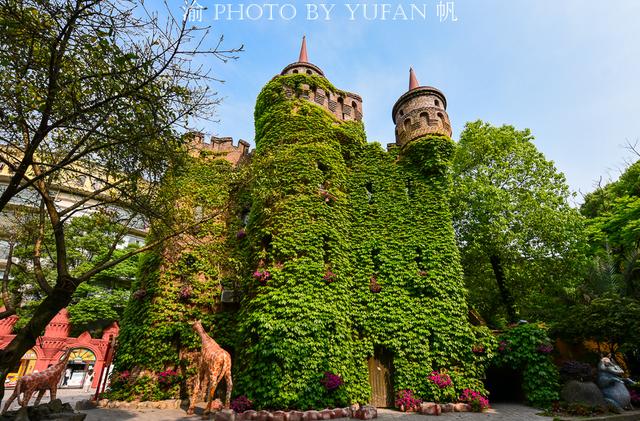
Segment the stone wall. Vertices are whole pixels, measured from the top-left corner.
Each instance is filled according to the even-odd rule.
[[[229,137],[218,137],[212,136],[209,142],[205,142],[204,134],[200,133],[194,133],[191,143],[192,149],[191,148],[192,154],[198,155],[202,151],[206,151],[212,153],[217,156],[225,159],[235,166],[244,158],[249,155],[250,145],[247,141],[240,139],[236,147],[233,143],[233,138]]]

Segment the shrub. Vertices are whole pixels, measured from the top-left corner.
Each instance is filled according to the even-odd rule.
[[[413,392],[409,389],[406,389],[398,391],[396,400],[395,401],[395,407],[402,411],[406,411],[417,410],[422,402],[419,398],[414,397]]]
[[[489,402],[487,398],[480,393],[469,389],[465,389],[459,399],[462,402],[468,403],[471,407],[473,412],[481,412],[484,410],[489,408]]]
[[[134,380],[129,377],[125,380],[121,375],[111,383],[109,391],[104,394],[104,397],[111,400],[123,400],[130,401],[134,400],[147,401],[156,401],[175,398],[179,397],[179,384],[177,383],[170,385],[163,384],[149,376],[141,376]]]
[[[327,391],[332,391],[338,389],[343,383],[342,378],[338,375],[334,374],[330,372],[325,372],[323,378],[320,382],[323,384]]]
[[[232,400],[230,406],[231,404],[231,409],[238,413],[244,412],[248,410],[252,409],[253,405],[252,401],[248,399],[245,395],[241,395]]]
[[[540,344],[547,344],[551,343],[545,326],[541,324],[525,323],[507,330],[499,337],[500,343],[497,356],[492,362],[499,367],[509,367],[523,372],[523,388],[528,402],[531,406],[544,408],[549,406],[555,401],[559,399],[559,372],[549,353],[539,351]]]
[[[445,373],[441,373],[436,371],[433,371],[429,377],[428,377],[431,382],[441,389],[447,388],[448,387],[452,385],[452,383],[451,379],[449,375]]]
[[[180,376],[176,371],[172,370],[167,370],[161,372],[157,374],[158,383],[163,387],[167,388],[172,386],[180,382]]]

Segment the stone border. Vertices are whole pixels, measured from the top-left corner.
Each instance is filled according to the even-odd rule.
[[[351,407],[319,410],[297,411],[285,411],[249,410],[239,413],[229,409],[225,409],[212,412],[213,420],[218,421],[323,421],[341,418],[352,418],[362,420],[368,420],[377,418],[377,409],[372,406],[355,406]],[[175,399],[159,401],[111,401],[107,399],[97,401],[97,407],[103,408],[137,410],[142,409],[180,409],[184,405],[188,405],[188,400]],[[471,412],[471,405],[464,403],[451,403],[441,404],[430,402],[423,402],[416,411],[408,411],[426,415],[438,415],[449,412]],[[78,403],[76,408],[83,406]]]
[[[454,412],[472,412],[471,405],[466,403],[451,403],[441,404],[430,402],[423,402],[417,412],[423,415],[440,415],[441,413]]]
[[[102,408],[135,410],[140,409],[180,409],[184,401],[180,399],[173,399],[158,401],[141,401],[137,400],[131,401],[115,401],[106,399],[102,399],[97,402],[97,407]]]

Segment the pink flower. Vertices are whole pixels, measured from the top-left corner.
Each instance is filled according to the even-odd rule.
[[[468,403],[472,408],[473,412],[480,412],[485,409],[489,408],[489,402],[487,398],[478,392],[474,391],[470,389],[465,389],[459,399],[462,402]]]
[[[446,388],[452,384],[452,383],[451,379],[449,375],[445,373],[440,373],[436,371],[433,371],[429,377],[428,377],[430,381],[434,383],[437,386],[442,389]]]
[[[254,278],[258,280],[259,283],[263,286],[265,286],[267,282],[271,277],[271,275],[267,270],[261,271],[263,270],[256,270],[253,275]]]
[[[321,382],[325,387],[329,392],[338,388],[343,384],[343,380],[342,379],[339,375],[334,374],[330,372],[325,372],[324,377],[321,381]]]
[[[397,397],[395,401],[395,406],[400,409],[404,411],[413,410],[418,408],[423,401],[418,398],[414,397],[413,392],[409,389],[405,389],[397,392]]]

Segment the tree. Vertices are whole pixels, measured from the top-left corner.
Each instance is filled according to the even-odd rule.
[[[554,329],[558,335],[573,341],[593,340],[605,344],[608,352],[621,351],[626,352],[628,356],[635,355],[636,358],[627,358],[632,365],[637,358],[640,347],[640,337],[638,333],[638,322],[640,315],[640,237],[640,160],[630,165],[621,175],[619,179],[598,188],[585,196],[585,201],[579,210],[585,216],[589,247],[588,251],[589,263],[585,278],[573,294],[568,294],[566,310],[558,316]]]
[[[117,247],[128,230],[144,216],[160,219],[171,214],[171,206],[158,194],[160,182],[167,168],[179,165],[184,154],[183,132],[191,129],[192,116],[208,119],[218,101],[210,87],[212,81],[208,68],[192,61],[194,56],[208,55],[228,60],[236,50],[223,50],[219,41],[213,49],[203,47],[208,28],[192,27],[169,11],[166,23],[161,23],[156,14],[147,11],[142,1],[114,0],[0,0],[0,164],[11,169],[11,179],[0,195],[0,211],[5,212],[17,207],[31,209],[35,218],[31,263],[36,283],[45,291],[45,296],[35,309],[31,318],[6,348],[0,351],[0,381],[4,384],[5,378],[59,310],[69,304],[78,285],[113,267],[135,254],[153,248],[162,238],[139,249],[117,256]],[[73,271],[66,228],[74,216],[101,211],[122,228],[109,244],[106,255],[77,271]],[[49,285],[41,268],[45,257],[55,265],[55,280]],[[49,232],[54,245],[44,247]]]
[[[69,310],[76,335],[88,329],[97,334],[103,328],[120,318],[127,300],[131,283],[137,271],[137,256],[133,256],[113,267],[97,274],[79,287],[73,295]],[[38,226],[29,219],[23,220],[14,217],[11,224],[15,232],[20,232],[10,244],[12,251],[7,261],[11,266],[5,273],[12,276],[3,283],[5,294],[3,301],[9,304],[9,309],[20,315],[21,319],[15,326],[19,328],[27,324],[38,304],[44,299],[56,281],[56,267],[52,259],[43,259],[40,268],[43,282],[38,283],[33,264],[34,247],[33,226]],[[100,211],[91,214],[77,217],[70,220],[66,227],[66,237],[68,246],[69,266],[71,273],[82,273],[93,264],[105,258],[109,251],[108,247],[120,234],[122,227],[112,222],[109,216]],[[127,246],[120,244],[112,254],[117,258],[138,248],[134,243]],[[45,249],[56,247],[49,229],[45,234],[43,244]]]
[[[471,293],[471,300],[487,316],[503,308],[509,322],[517,321],[521,310],[528,316],[544,313],[544,304],[553,300],[559,290],[571,286],[580,273],[582,236],[582,217],[568,203],[571,196],[564,177],[536,148],[529,130],[517,130],[511,126],[494,127],[480,120],[467,124],[461,135],[453,166],[454,191],[453,196],[454,223],[461,252],[466,281]]]
[[[613,271],[622,283],[616,292],[640,300],[640,242],[640,160],[629,166],[622,174],[619,179],[595,190],[585,196],[585,201],[581,207],[581,212],[587,219],[587,223],[590,246],[590,253],[595,258],[609,261]]]

